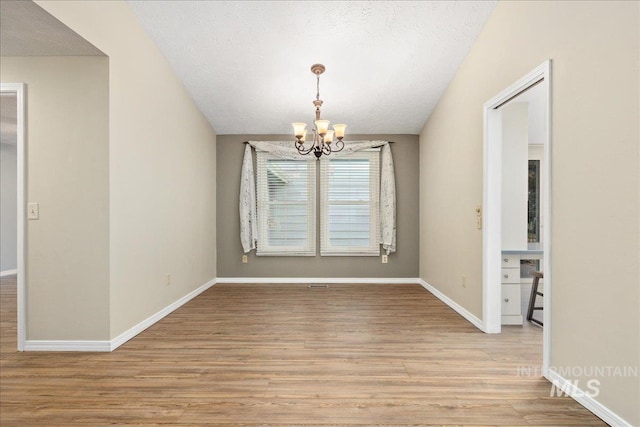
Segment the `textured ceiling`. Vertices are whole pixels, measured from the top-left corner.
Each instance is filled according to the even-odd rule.
[[[310,123],[313,118],[313,100],[316,92],[315,77],[310,71],[310,65],[320,62],[328,68],[320,80],[320,95],[324,101],[323,118],[348,125],[347,133],[419,133],[495,6],[495,1],[317,1],[313,2],[235,1],[128,1],[136,16],[163,53],[199,107],[219,134],[275,134],[291,132],[291,122],[302,121]]]
[[[36,4],[31,1],[0,0],[0,56],[55,56],[78,55],[103,55],[103,53]]]

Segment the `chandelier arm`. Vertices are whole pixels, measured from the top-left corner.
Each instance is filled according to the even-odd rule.
[[[334,148],[333,146],[331,152],[341,152],[345,145],[343,140],[339,140],[334,143]]]
[[[297,142],[296,140],[296,148],[300,155],[306,155],[310,153],[314,150],[315,144],[311,145],[311,147],[307,149],[304,144],[303,142]]]

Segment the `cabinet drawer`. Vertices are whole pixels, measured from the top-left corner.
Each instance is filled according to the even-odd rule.
[[[519,285],[502,285],[501,301],[502,315],[521,315],[521,293]]]
[[[517,268],[502,268],[501,271],[501,283],[520,283],[520,271],[519,267]]]
[[[504,268],[520,268],[520,256],[518,255],[508,255],[502,254],[501,259],[503,269]]]

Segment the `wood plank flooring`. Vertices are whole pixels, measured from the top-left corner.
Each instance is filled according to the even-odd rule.
[[[542,332],[537,326],[505,327],[501,335],[486,335],[478,330],[418,285],[332,285],[327,289],[311,289],[302,285],[216,285],[112,353],[17,353],[16,348],[15,277],[0,281],[0,425],[5,426],[133,425],[336,426],[410,425],[507,426],[598,426],[607,425],[569,398],[549,397],[551,385],[537,374],[520,376],[519,367],[540,367]]]

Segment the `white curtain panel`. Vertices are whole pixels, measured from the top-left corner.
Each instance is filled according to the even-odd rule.
[[[244,253],[247,253],[253,249],[256,249],[257,237],[256,189],[253,163],[253,159],[251,147],[247,143],[245,150],[241,174],[239,209],[240,219],[240,238]]]
[[[292,141],[249,141],[245,149],[241,175],[240,198],[239,206],[240,216],[240,239],[245,253],[256,248],[257,238],[256,188],[251,147],[253,147],[258,151],[264,151],[281,158],[292,160],[299,160],[300,156]],[[351,141],[346,143],[342,151],[331,154],[332,158],[343,156],[358,151],[382,146],[381,163],[380,210],[381,226],[381,244],[388,255],[396,251],[396,209],[395,180],[392,156],[388,141]]]
[[[380,202],[380,221],[381,243],[384,250],[389,254],[396,251],[396,197],[395,178],[393,160],[389,144],[382,146],[381,159],[381,169]]]

